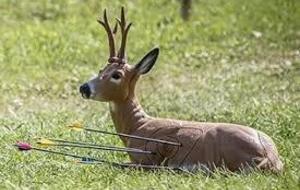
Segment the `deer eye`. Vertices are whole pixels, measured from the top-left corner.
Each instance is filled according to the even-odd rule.
[[[116,72],[114,73],[113,73],[111,77],[112,77],[112,78],[117,80],[121,78],[121,73]]]

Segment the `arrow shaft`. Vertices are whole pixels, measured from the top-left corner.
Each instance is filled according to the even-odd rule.
[[[106,146],[104,146],[97,144],[82,142],[76,141],[72,141],[60,139],[50,138],[46,138],[52,141],[57,142],[68,144],[84,145],[90,146],[101,147],[114,148],[118,148],[123,149],[123,147]],[[127,148],[125,149],[132,150],[141,151],[140,149],[132,148]]]
[[[49,144],[49,146],[53,146],[70,147],[86,148],[102,150],[114,151],[125,152],[139,154],[154,154],[153,152],[149,151],[145,151],[137,149],[135,150],[119,147],[114,147],[98,146],[91,146],[76,144]]]
[[[105,161],[105,163],[109,161],[93,158],[89,157],[85,157],[73,154],[62,152],[56,151],[45,149],[40,148],[32,147],[33,150],[37,150],[38,151],[50,153],[60,155],[62,155],[75,158],[88,160],[100,162],[104,163]]]
[[[87,128],[82,128],[87,131],[100,133],[104,134],[113,135],[129,138],[137,139],[139,140],[143,140],[147,141],[160,143],[162,144],[166,144],[174,146],[181,146],[181,144],[176,142],[174,142],[163,140],[151,138],[143,137],[134,135],[130,135],[122,133],[115,133],[106,131],[98,130]]]

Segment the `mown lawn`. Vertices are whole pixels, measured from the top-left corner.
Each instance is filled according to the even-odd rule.
[[[179,0],[146,1],[54,0],[34,0],[30,1],[0,0],[0,128],[0,189],[200,189],[300,189],[300,11],[300,0],[254,0],[250,1],[238,0],[214,0],[206,1],[194,0],[192,15],[188,22],[183,22],[179,13]],[[225,175],[218,173],[210,177],[200,174],[189,175],[165,171],[148,172],[132,170],[122,170],[103,165],[80,165],[67,158],[36,152],[25,153],[19,152],[11,145],[20,140],[34,142],[34,138],[43,136],[86,141],[123,146],[119,138],[94,134],[69,132],[64,126],[74,121],[81,121],[90,127],[114,131],[107,104],[83,100],[78,92],[78,87],[106,63],[108,53],[106,35],[95,20],[106,6],[111,17],[119,14],[121,4],[126,7],[129,19],[135,22],[129,35],[128,50],[129,62],[134,64],[149,50],[154,46],[162,48],[159,60],[150,74],[142,78],[138,86],[139,99],[149,115],[201,121],[230,122],[248,125],[263,131],[272,137],[277,145],[285,166],[283,174],[278,176],[267,173],[237,174]],[[128,162],[126,154],[74,149],[67,150],[82,155],[89,155],[113,161]]]

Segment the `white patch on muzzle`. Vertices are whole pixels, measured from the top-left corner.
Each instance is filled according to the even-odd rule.
[[[88,82],[89,83],[87,83],[91,91],[90,99],[91,98],[93,98],[94,97],[96,93],[95,86],[94,82],[97,80],[95,80],[98,76],[97,75],[93,75]]]
[[[110,102],[109,104],[111,112],[115,113],[116,111],[116,104],[114,102]]]

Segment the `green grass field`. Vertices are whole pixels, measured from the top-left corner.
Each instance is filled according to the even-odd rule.
[[[192,14],[189,22],[182,21],[179,12],[179,0],[144,1],[56,0],[36,0],[30,1],[0,0],[0,88],[1,92],[0,101],[0,189],[300,189],[300,17],[300,0],[254,0],[250,1],[238,0],[214,0],[206,1],[194,0]],[[16,150],[12,145],[19,140],[34,142],[35,137],[52,137],[101,143],[122,146],[121,141],[115,137],[69,131],[64,127],[74,121],[82,121],[87,126],[110,131],[114,131],[107,104],[83,100],[78,91],[79,86],[106,64],[108,53],[106,34],[96,21],[103,9],[108,7],[110,19],[119,14],[122,4],[126,7],[128,17],[134,24],[129,34],[128,51],[129,62],[134,64],[152,47],[159,46],[162,50],[158,61],[151,73],[141,79],[137,90],[140,101],[149,115],[199,121],[226,122],[244,124],[263,131],[273,138],[278,147],[281,157],[285,164],[285,171],[279,176],[267,173],[233,174],[226,176],[219,173],[209,177],[201,174],[188,175],[166,171],[147,172],[138,170],[123,170],[104,165],[79,165],[64,157],[37,152],[23,153]],[[82,155],[89,155],[113,161],[128,162],[129,158],[125,154],[76,149],[65,150]]]

